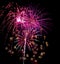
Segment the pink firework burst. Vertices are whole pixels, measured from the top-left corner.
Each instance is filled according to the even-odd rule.
[[[44,56],[45,52],[41,53],[41,49],[42,50],[44,50],[43,43],[45,43],[45,46],[49,47],[48,46],[48,42],[44,42],[46,38],[45,34],[44,36],[43,36],[43,32],[44,34],[48,32],[47,31],[46,29],[51,25],[47,23],[49,23],[48,20],[50,21],[50,18],[45,18],[43,17],[47,15],[48,14],[43,12],[42,14],[42,11],[39,11],[38,15],[36,10],[35,12],[35,10],[30,8],[31,7],[20,7],[20,6],[16,4],[15,6],[14,3],[10,3],[6,6],[3,6],[1,10],[0,9],[1,14],[0,12],[0,18],[1,18],[3,22],[1,22],[0,29],[3,33],[4,30],[6,30],[5,41],[3,42],[6,42],[6,40],[10,43],[7,43],[7,47],[4,49],[8,50],[9,53],[13,54],[14,53],[13,49],[19,50],[17,51],[23,54],[23,62],[24,64],[25,56],[29,57],[28,53],[26,56],[27,51],[26,53],[27,48],[30,52],[31,50],[33,54],[33,58],[30,59],[36,62],[37,62],[35,55],[42,53],[40,54],[42,55],[37,57],[39,58],[43,58],[42,57],[43,54]],[[42,44],[40,43],[39,45],[40,39],[39,37],[43,37],[42,36],[44,37],[44,41],[43,39]],[[39,49],[40,51],[39,50],[40,53],[38,53],[38,51]]]

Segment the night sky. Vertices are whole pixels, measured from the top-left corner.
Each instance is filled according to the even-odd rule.
[[[56,6],[57,2],[55,1],[54,2],[52,0],[49,0],[47,1],[47,0],[17,0],[15,1],[15,0],[2,0],[0,1],[0,7],[7,4],[8,2],[12,2],[13,1],[13,2],[17,2],[20,6],[27,6],[29,4],[30,5],[32,4],[33,6],[38,6],[38,9],[40,6],[41,8],[46,8],[47,11],[49,12],[51,18],[52,18],[52,21],[51,22],[52,22],[52,25],[53,25],[52,28],[50,32],[49,31],[47,37],[48,39],[47,39],[49,43],[49,47],[48,47],[48,50],[46,56],[44,57],[44,59],[42,59],[39,63],[39,64],[49,64],[49,63],[52,64],[53,63],[54,64],[56,59],[55,58],[56,57],[56,53],[57,51],[56,51],[57,50],[56,47],[58,43],[57,43],[57,32],[58,30],[57,30],[57,24],[58,24],[58,21],[57,21],[57,15],[58,13],[57,13],[57,7],[58,7],[58,5]],[[17,53],[15,53],[13,56],[11,56],[6,52],[6,50],[4,49],[4,38],[5,36],[4,35],[5,32],[4,32],[1,34],[1,31],[0,31],[0,64],[6,63],[5,64],[22,64],[21,61],[18,59]],[[29,61],[27,61],[28,63],[25,64],[31,64]],[[1,20],[0,20],[0,23],[1,23]],[[1,19],[1,18],[0,19]],[[56,45],[56,46],[55,45]]]

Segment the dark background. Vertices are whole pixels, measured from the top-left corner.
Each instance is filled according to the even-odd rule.
[[[38,5],[43,8],[46,8],[48,12],[49,12],[52,19],[53,19],[52,22],[53,23],[52,32],[51,30],[48,34],[49,45],[48,54],[48,59],[44,61],[43,59],[44,63],[40,63],[43,64],[50,64],[48,63],[52,64],[53,62],[53,64],[58,61],[55,61],[59,58],[57,58],[58,54],[57,56],[58,51],[57,53],[57,49],[58,45],[57,47],[58,41],[57,43],[58,33],[58,28],[57,30],[58,26],[57,27],[58,23],[58,10],[57,12],[58,8],[58,2],[57,1],[47,0],[49,1],[45,0],[15,0],[17,1],[13,0],[0,0],[0,6],[4,5],[11,1],[16,2],[20,5],[22,6],[26,5],[25,6],[29,4],[31,5],[32,4],[34,6]],[[10,57],[3,48],[3,42],[0,41],[0,64],[4,64],[2,63],[9,64],[15,64],[19,63],[19,61],[17,57],[16,58],[16,54],[15,57]]]

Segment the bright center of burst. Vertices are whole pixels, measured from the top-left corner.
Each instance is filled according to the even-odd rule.
[[[17,17],[16,21],[22,23],[26,22],[25,21],[23,17]]]

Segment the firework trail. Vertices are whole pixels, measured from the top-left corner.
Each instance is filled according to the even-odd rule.
[[[49,24],[49,27],[51,25],[48,21],[52,20],[51,19],[47,17],[48,18],[43,18],[46,17],[47,13],[43,12],[43,10],[39,11],[39,13],[36,13],[38,12],[34,10],[29,7],[21,7],[17,4],[13,3],[9,3],[7,6],[3,6],[0,11],[0,17],[3,22],[2,21],[0,25],[0,29],[3,33],[5,29],[6,31],[5,40],[5,44],[6,46],[6,41],[10,42],[10,45],[8,42],[7,45],[9,46],[4,49],[8,50],[9,53],[12,54],[14,53],[13,49],[19,50],[17,51],[20,52],[23,54],[23,57],[19,57],[23,59],[23,64],[24,64],[24,60],[26,59],[25,56],[29,57],[28,53],[27,55],[26,52],[27,54],[27,49],[33,53],[33,59],[32,57],[29,59],[34,60],[36,61],[34,62],[37,62],[35,55],[38,55],[38,49],[40,49],[40,51],[39,51],[41,56],[38,56],[38,58],[42,58],[42,57],[45,53],[46,52],[41,52],[41,50],[45,50],[43,48],[43,42],[47,48],[48,47],[48,43],[46,40],[45,42],[46,36],[42,34],[45,33],[43,34],[47,33],[47,30],[45,30],[50,28],[47,28]],[[42,37],[43,35],[44,39],[42,43],[41,45],[41,42],[38,46],[39,41],[40,43],[40,38],[38,37]]]

